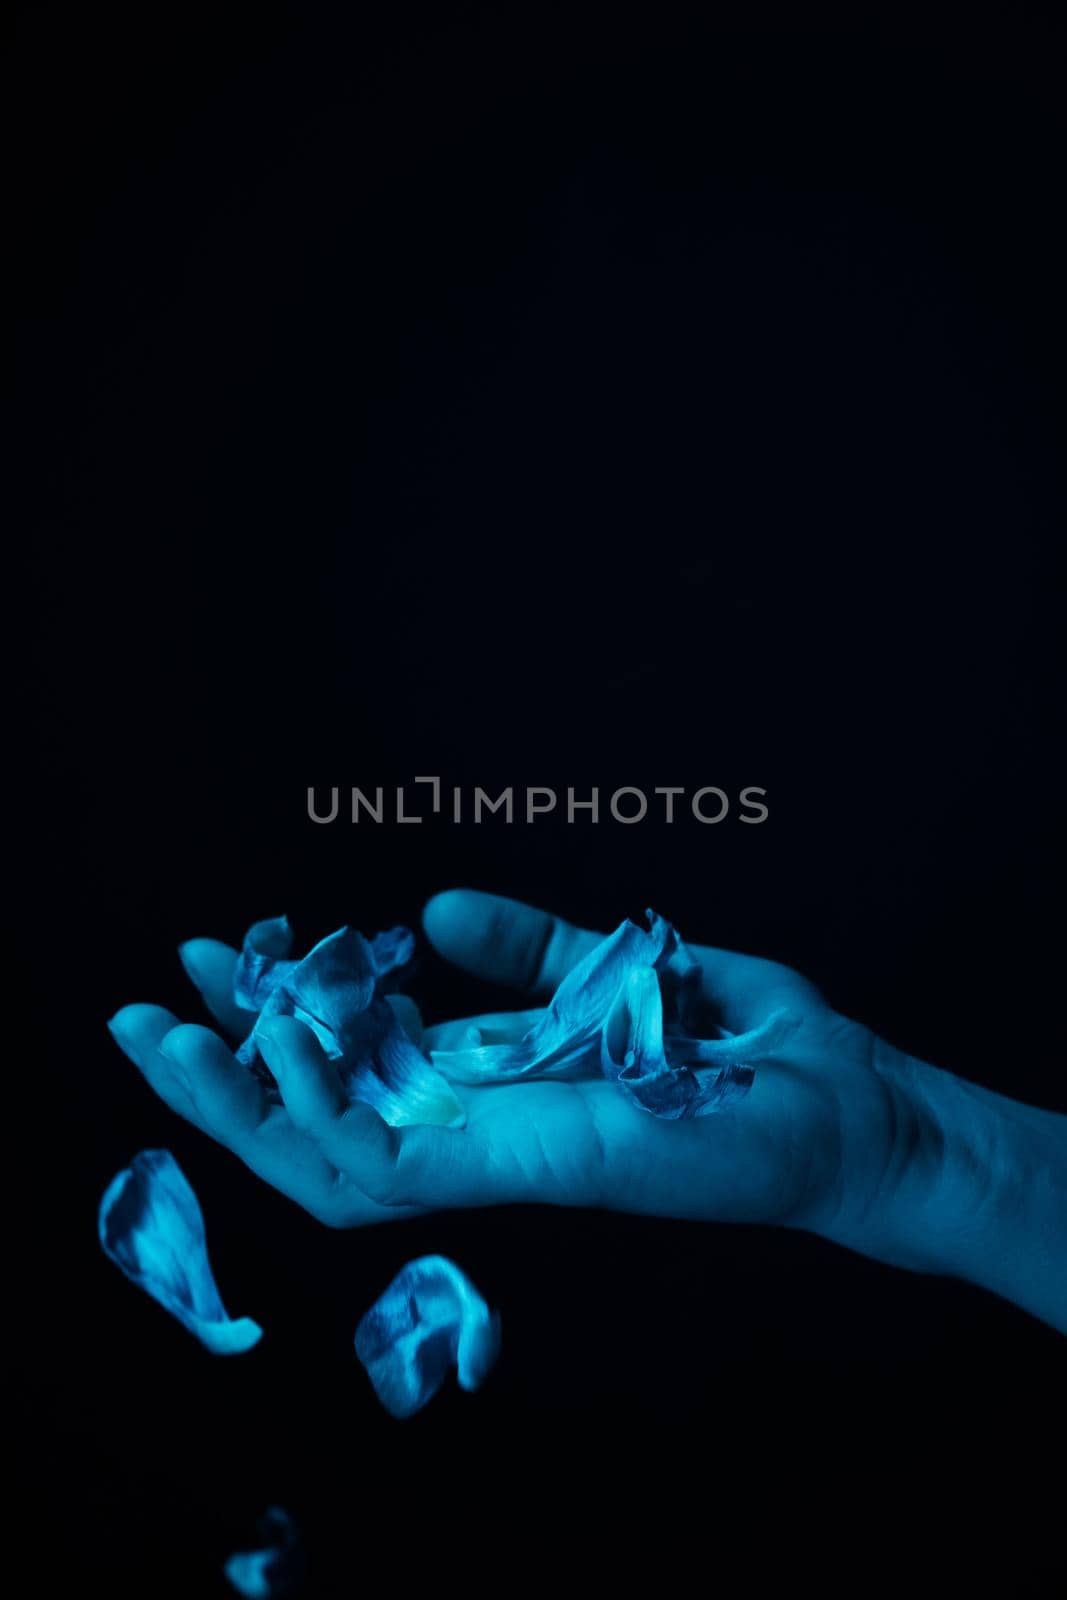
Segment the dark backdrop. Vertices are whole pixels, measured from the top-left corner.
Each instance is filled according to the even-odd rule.
[[[13,1142],[24,1173],[9,1231],[34,1271],[18,1313],[34,1349],[12,1385],[30,1414],[33,1514],[20,1526],[49,1583],[110,1583],[116,1593],[223,1594],[219,1565],[272,1500],[290,1506],[307,1535],[315,1594],[361,1593],[385,1558],[387,1581],[611,1583],[651,1551],[660,1585],[825,1584],[837,1573],[862,1592],[903,1570],[913,1590],[1052,1592],[1058,1486],[1045,1454],[1062,1430],[1062,1347],[1041,1325],[963,1286],[886,1270],[799,1236],[536,1209],[446,1216],[364,1233],[328,1234],[166,1113],[107,1039],[105,1017],[135,998],[196,1015],[175,955],[177,941],[286,910],[303,938],[415,919],[427,894],[459,882],[519,895],[604,928],[652,903],[691,937],[777,956],[815,977],[838,1005],[922,1056],[1013,1095],[1064,1109],[1062,1007],[1049,875],[1054,829],[1056,405],[1062,382],[1062,40],[1018,7],[973,11],[965,23],[879,19],[512,7],[357,10],[35,5],[22,18],[10,60],[17,106],[20,386],[33,573],[20,598],[33,624],[35,955],[52,1050]],[[426,772],[459,784],[766,786],[767,825],[313,827],[304,814],[306,785],[399,783]],[[98,1194],[139,1147],[173,1149],[201,1195],[226,1304],[267,1326],[262,1347],[242,1361],[214,1362],[101,1258],[94,1238]],[[405,1427],[378,1410],[350,1348],[355,1320],[406,1258],[430,1250],[454,1255],[504,1314],[504,1358],[481,1396],[447,1393]],[[416,988],[431,1018],[487,1003],[427,952]]]

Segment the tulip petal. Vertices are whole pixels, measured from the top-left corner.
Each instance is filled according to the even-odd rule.
[[[500,1318],[492,1313],[468,1277],[447,1257],[433,1255],[409,1261],[357,1326],[354,1347],[383,1406],[396,1418],[405,1418],[417,1412],[437,1393],[453,1366],[462,1389],[477,1390],[497,1358],[500,1342]]]
[[[345,1060],[339,1071],[351,1099],[371,1105],[391,1127],[426,1122],[456,1127],[465,1123],[465,1112],[450,1083],[432,1064],[404,1029],[388,1001],[376,998],[367,1014],[367,1032],[359,1054]]]
[[[666,968],[676,959],[678,985],[689,984],[688,965],[694,965],[685,953],[680,955],[680,942],[672,926],[650,909],[648,931],[627,920],[599,944],[564,978],[546,1010],[520,1042],[482,1045],[458,1050],[432,1052],[433,1063],[450,1079],[463,1083],[502,1082],[531,1077],[573,1077],[598,1071],[598,1037],[606,1017],[629,973],[637,966]]]
[[[702,996],[702,970],[679,936],[675,933],[675,947],[668,960],[659,967],[661,987],[664,999],[667,1027],[687,1034],[694,1033],[701,1025],[705,1008]]]
[[[604,1074],[643,1109],[663,1118],[674,1119],[685,1117],[699,1090],[696,1081],[684,1064],[672,1069],[666,1057],[663,1029],[663,1006],[658,976],[652,967],[635,967],[621,988],[605,1021],[601,1038],[601,1063]]]
[[[756,1063],[771,1054],[796,1024],[782,1011],[745,1035],[703,1039],[693,1036],[705,1018],[701,970],[671,924],[649,909],[647,931],[627,921],[594,948],[561,983],[546,1010],[519,1042],[486,1043],[473,1034],[464,1048],[432,1052],[433,1063],[452,1081],[475,1084],[539,1077],[579,1077],[602,1072],[643,1109],[667,1120],[702,1116],[737,1102],[752,1084]]]
[[[273,1099],[281,1096],[258,1048],[260,1024],[275,1015],[293,1016],[309,1027],[337,1069],[350,1098],[371,1104],[391,1126],[420,1122],[461,1127],[466,1115],[452,1087],[404,1030],[384,995],[413,956],[414,934],[398,926],[367,940],[356,930],[345,926],[322,940],[300,961],[283,959],[292,944],[287,919],[281,918],[255,924],[246,937],[235,982],[238,1002],[246,1007],[255,999],[260,1011],[252,1030],[235,1054],[264,1083]]]
[[[122,1272],[172,1314],[214,1354],[239,1354],[253,1347],[263,1335],[261,1327],[249,1318],[231,1319],[225,1311],[212,1274],[206,1246],[204,1221],[198,1199],[171,1153],[165,1150],[143,1150],[109,1185],[100,1203],[98,1224],[101,1247]]]
[[[684,1062],[696,1068],[705,1065],[720,1067],[756,1062],[774,1054],[799,1025],[800,1019],[796,1014],[783,1008],[774,1012],[759,1026],[737,1035],[721,1030],[719,1038],[709,1040],[689,1037],[679,1034],[668,1034],[666,1038],[666,1054],[671,1062]]]
[[[293,937],[287,918],[283,916],[255,923],[245,936],[234,972],[234,994],[237,1004],[243,1009],[259,1012],[280,980],[297,965],[289,959]]]
[[[303,1574],[304,1563],[297,1529],[290,1515],[281,1507],[271,1507],[260,1520],[257,1530],[263,1542],[262,1547],[255,1550],[235,1553],[224,1563],[224,1573],[231,1586],[247,1600],[280,1600],[294,1591]]]
[[[312,1029],[337,1068],[351,1098],[371,1104],[392,1126],[421,1121],[461,1126],[465,1116],[449,1082],[477,1085],[540,1078],[575,1078],[603,1072],[647,1112],[669,1119],[700,1116],[736,1103],[752,1084],[756,1064],[775,1050],[796,1021],[778,1012],[755,1030],[734,1038],[707,1020],[701,969],[670,923],[649,909],[647,930],[627,920],[598,944],[561,982],[547,1007],[519,1041],[484,1038],[473,1029],[463,1048],[423,1053],[399,1025],[383,994],[412,959],[415,938],[401,926],[367,939],[345,927],[321,941],[301,962],[288,959],[292,936],[284,917],[258,923],[249,932],[238,968],[238,1001],[250,1009],[259,1004],[261,1020],[277,1014],[294,1015]],[[278,1090],[257,1048],[258,1022],[237,1053],[276,1095]],[[720,1037],[697,1037],[706,1029]]]
[[[737,1036],[727,1034],[714,1041],[664,1033],[662,995],[658,976],[651,968],[635,968],[607,1018],[601,1039],[601,1065],[606,1076],[620,1087],[642,1109],[662,1118],[675,1120],[707,1115],[735,1104],[745,1096],[754,1081],[756,1066],[775,1052],[797,1025],[797,1019],[783,1009],[773,1014],[759,1027]]]
[[[380,932],[370,941],[371,952],[378,979],[379,991],[392,986],[410,964],[415,953],[415,936],[411,930],[403,926],[397,926],[392,929]]]
[[[256,1062],[258,1055],[257,1032],[260,1022],[277,1015],[295,1016],[311,1028],[330,1059],[343,1059],[347,1048],[357,1047],[364,1035],[363,1017],[375,992],[376,968],[369,943],[355,930],[345,927],[322,939],[301,961],[276,963],[271,971],[262,974],[254,991],[261,1002],[257,1023],[236,1054],[246,1066]]]

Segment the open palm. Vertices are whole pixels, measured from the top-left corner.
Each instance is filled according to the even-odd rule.
[[[918,1141],[905,1090],[906,1062],[865,1029],[833,1013],[806,979],[776,964],[707,947],[689,947],[702,968],[705,996],[731,1031],[745,1032],[785,1005],[800,1023],[775,1059],[760,1066],[750,1093],[737,1106],[697,1119],[670,1123],[647,1114],[604,1078],[456,1087],[468,1114],[463,1130],[422,1125],[390,1129],[370,1107],[347,1102],[333,1067],[308,1029],[291,1018],[274,1019],[261,1045],[284,1101],[274,1104],[217,1033],[149,1005],[126,1006],[110,1023],[119,1043],[170,1107],[236,1153],[255,1172],[332,1227],[351,1227],[438,1208],[524,1202],[595,1206],[689,1218],[780,1223],[812,1229],[847,1242],[885,1189],[898,1184]],[[523,904],[471,891],[451,891],[432,900],[423,915],[427,934],[439,953],[469,971],[537,998],[549,997],[565,975],[602,937]],[[231,999],[235,950],[204,938],[183,947],[183,959],[214,1016],[230,1034],[244,1034],[248,1020]],[[519,1038],[537,1013],[526,1010],[449,1021],[426,1031],[422,1044],[433,1049],[455,1048],[476,1025],[486,1039]],[[421,1027],[414,1007],[401,997],[396,1008],[413,1033]]]

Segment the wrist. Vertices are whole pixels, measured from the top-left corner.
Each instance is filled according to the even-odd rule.
[[[888,1211],[885,1259],[912,1269],[958,1277],[998,1294],[1067,1331],[1067,1118],[1010,1100],[914,1058],[899,1056],[891,1068],[896,1090],[906,1104],[913,1150]]]

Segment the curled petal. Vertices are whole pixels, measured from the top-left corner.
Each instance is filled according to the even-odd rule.
[[[279,1600],[293,1592],[303,1575],[304,1565],[299,1537],[293,1520],[285,1510],[279,1507],[271,1507],[260,1520],[258,1530],[263,1545],[255,1550],[235,1553],[224,1564],[224,1573],[231,1586],[247,1600]]]
[[[240,1008],[255,1012],[260,1011],[281,978],[295,967],[296,963],[289,959],[293,937],[287,918],[283,916],[256,922],[245,936],[234,972],[234,997]]]
[[[597,1070],[600,1033],[604,1020],[631,971],[637,966],[661,969],[678,959],[678,983],[688,983],[687,968],[695,964],[678,954],[681,945],[673,926],[649,909],[647,931],[627,920],[593,949],[562,981],[549,1005],[523,1039],[515,1043],[479,1045],[459,1050],[434,1052],[433,1061],[449,1078],[461,1082],[510,1081],[526,1077],[566,1077]]]
[[[496,1360],[500,1343],[500,1323],[464,1272],[444,1256],[425,1256],[408,1263],[358,1324],[354,1346],[381,1403],[394,1417],[405,1418],[420,1410],[437,1392],[454,1366],[462,1389],[477,1390]]]
[[[776,1012],[759,1027],[739,1036],[727,1035],[714,1041],[664,1034],[662,998],[659,979],[653,969],[635,969],[607,1018],[601,1040],[603,1071],[643,1109],[658,1117],[675,1120],[702,1116],[729,1107],[744,1097],[754,1080],[756,1066],[775,1052],[798,1023],[785,1011]]]
[[[371,946],[358,931],[345,927],[321,941],[299,963],[284,985],[285,1005],[292,1004],[292,1014],[312,1028],[329,1057],[340,1059],[363,1041],[366,1028],[366,1013],[375,994],[377,971]]]
[[[800,1025],[800,1017],[783,1008],[774,1012],[757,1027],[735,1035],[721,1029],[719,1038],[709,1040],[693,1038],[678,1034],[668,1034],[666,1041],[667,1058],[673,1062],[684,1062],[696,1068],[706,1065],[724,1067],[758,1062],[773,1056]]]
[[[663,1028],[663,1007],[658,976],[653,968],[644,965],[631,971],[606,1019],[601,1037],[601,1063],[604,1074],[642,1108],[662,1118],[675,1119],[685,1117],[698,1092],[694,1077],[685,1066],[670,1067],[665,1050]]]
[[[364,1015],[375,992],[376,970],[370,944],[355,930],[345,927],[320,941],[301,961],[279,964],[257,990],[263,998],[256,1026],[237,1052],[238,1059],[251,1066],[258,1057],[257,1030],[261,1021],[277,1015],[293,1016],[310,1027],[331,1060],[343,1058],[346,1051],[361,1044],[365,1031]]]
[[[254,1027],[237,1052],[237,1058],[261,1079],[275,1098],[278,1089],[258,1049],[258,1030],[264,1021],[278,1015],[293,1016],[312,1030],[327,1056],[337,1064],[338,1073],[351,1098],[369,1103],[393,1126],[420,1121],[459,1126],[466,1118],[453,1089],[405,1032],[382,992],[411,959],[415,935],[399,926],[368,940],[353,928],[344,927],[320,941],[301,961],[276,959],[271,952],[289,950],[291,938],[285,918],[255,925],[249,932],[238,968],[239,1004],[255,998],[261,1007]]]
[[[598,1032],[605,1014],[626,974],[636,966],[658,967],[668,963],[677,950],[677,936],[672,926],[650,909],[646,914],[650,925],[647,931],[626,920],[572,969],[559,986],[544,1016],[535,1027],[540,1031],[542,1045],[555,1045],[579,1035],[589,1037]]]
[[[367,1032],[358,1054],[342,1063],[339,1072],[351,1099],[370,1104],[391,1127],[417,1123],[432,1123],[457,1127],[465,1123],[465,1112],[450,1083],[434,1066],[406,1032],[387,999],[375,999],[367,1015]]]
[[[702,970],[681,939],[675,934],[675,947],[669,958],[659,969],[666,1016],[669,1027],[684,1033],[693,1033],[699,1028],[703,1009],[702,998]]]
[[[198,1199],[171,1153],[163,1149],[139,1152],[129,1167],[116,1176],[101,1199],[98,1224],[101,1247],[129,1279],[147,1292],[215,1354],[241,1354],[259,1342],[263,1330],[250,1318],[230,1319],[222,1303],[211,1270],[206,1247],[204,1222]]]
[[[415,950],[415,936],[411,930],[403,926],[396,927],[379,933],[369,942],[380,991],[393,985],[412,961]]]

